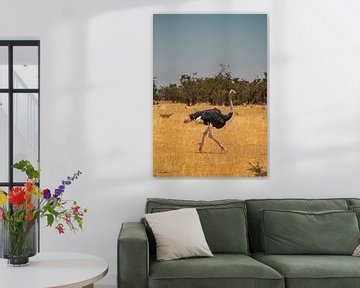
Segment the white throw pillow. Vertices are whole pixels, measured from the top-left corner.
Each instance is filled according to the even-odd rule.
[[[157,260],[160,261],[170,260],[182,258],[206,256],[213,256],[206,241],[198,214],[195,208],[186,208],[177,210],[159,213],[145,214],[145,217],[155,237],[156,242]]]
[[[360,257],[360,243],[355,249],[352,255],[353,256]]]

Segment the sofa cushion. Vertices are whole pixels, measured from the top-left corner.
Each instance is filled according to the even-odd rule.
[[[356,213],[357,214],[359,227],[360,227],[360,199],[358,198],[349,198],[347,199],[349,208],[350,211],[355,211]]]
[[[149,288],[160,288],[164,287],[179,288],[220,288],[250,287],[265,288],[285,288],[284,279],[277,271],[245,255],[225,254],[216,254],[212,258],[202,258],[184,259],[172,261],[158,262],[154,260],[150,261],[149,276]]]
[[[354,211],[356,213],[358,220],[358,224],[360,228],[360,204],[359,206],[351,205],[349,208],[350,211]]]
[[[356,288],[360,287],[360,258],[351,256],[335,255],[266,255],[263,253],[256,253],[251,255],[257,260],[273,268],[285,277],[286,288],[316,288],[320,287],[335,288]]]
[[[347,199],[348,203],[348,206],[360,206],[360,198],[349,198]]]
[[[209,248],[205,238],[197,211],[195,208],[187,208],[159,213],[145,214],[145,217],[155,236],[157,246],[156,255],[158,261],[172,260],[181,258],[213,256]]]
[[[308,211],[316,211],[339,210],[348,210],[347,199],[255,199],[253,200],[246,200],[247,211],[248,215],[247,220],[248,220],[249,228],[250,240],[252,251],[262,251],[261,238],[260,227],[261,219],[260,210],[267,209],[291,210]]]
[[[327,254],[352,255],[359,242],[359,236],[360,236],[357,217],[355,212],[346,210],[338,211],[311,212],[276,210],[262,210],[262,232],[264,248],[266,254]]]
[[[248,254],[248,245],[246,211],[245,202],[240,200],[227,200],[205,201],[180,200],[166,199],[153,199],[147,199],[146,213],[150,213],[163,212],[183,208],[197,208],[204,234],[210,249],[213,253],[231,253]],[[148,230],[150,240],[153,237]]]

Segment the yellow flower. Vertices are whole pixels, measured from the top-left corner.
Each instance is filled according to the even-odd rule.
[[[7,195],[3,192],[1,188],[0,189],[0,206],[3,206],[7,204]]]

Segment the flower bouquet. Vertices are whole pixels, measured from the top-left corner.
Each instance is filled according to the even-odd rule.
[[[8,264],[16,266],[28,264],[29,257],[36,255],[36,224],[39,218],[45,218],[47,222],[47,226],[55,228],[59,234],[65,233],[65,226],[71,231],[82,229],[83,217],[87,211],[79,206],[76,201],[68,201],[63,199],[63,194],[67,186],[77,179],[81,174],[80,170],[62,181],[60,185],[52,192],[48,189],[41,190],[38,185],[40,177],[40,169],[35,169],[28,160],[23,160],[13,165],[13,167],[20,170],[26,174],[28,178],[23,187],[12,187],[7,195],[0,187],[0,222],[1,226],[0,251],[0,257],[8,259]]]

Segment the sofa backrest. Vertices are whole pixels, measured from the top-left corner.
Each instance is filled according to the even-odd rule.
[[[318,211],[341,210],[348,210],[348,202],[346,198],[342,199],[260,199],[246,200],[246,202],[248,217],[250,244],[251,251],[254,252],[262,251],[261,238],[261,232],[260,228],[261,220],[261,216],[260,211],[264,209],[294,210],[303,211]]]
[[[229,199],[225,200],[206,201],[182,200],[155,198],[147,199],[145,213],[153,213],[162,212],[184,208],[196,208],[198,212],[206,240],[210,248],[213,253],[228,253],[249,254],[249,249],[247,227],[247,215],[245,201],[241,200],[233,200]],[[151,249],[152,253],[155,247],[154,238],[151,231],[147,226],[147,231]]]

